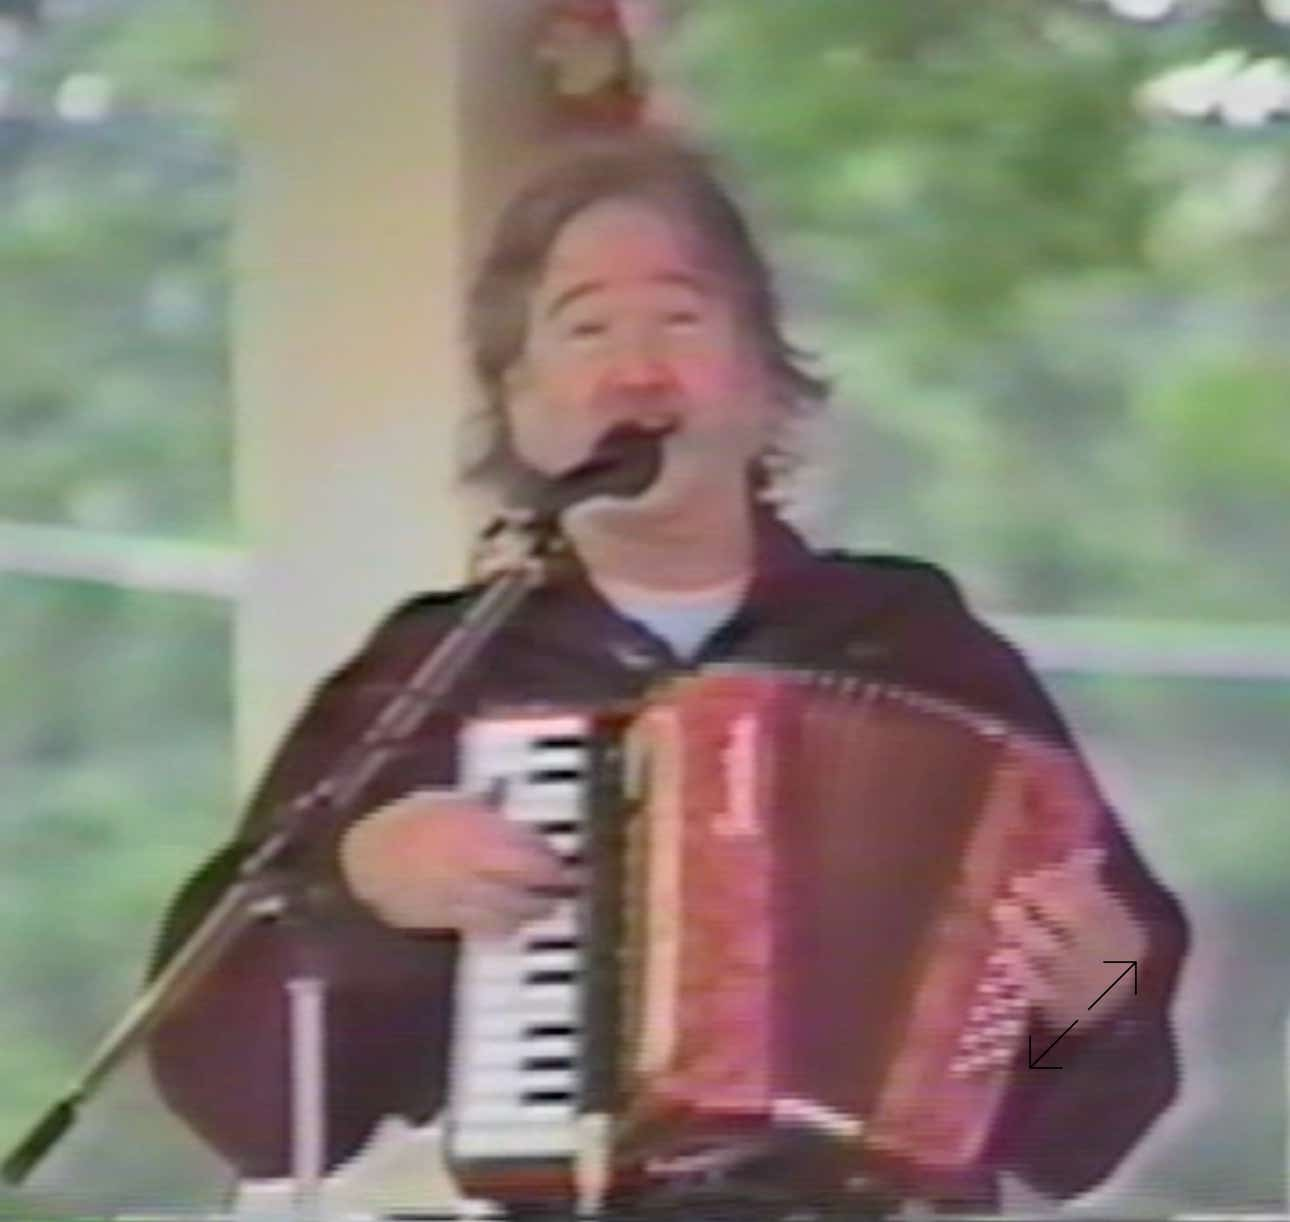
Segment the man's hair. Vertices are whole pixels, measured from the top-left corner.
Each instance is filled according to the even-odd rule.
[[[555,240],[566,223],[582,210],[603,201],[623,199],[655,205],[691,231],[730,295],[738,324],[753,342],[786,416],[816,408],[828,397],[828,382],[805,370],[806,355],[787,341],[780,328],[780,307],[769,270],[733,200],[700,154],[660,137],[641,137],[589,143],[537,176],[503,210],[473,283],[467,310],[467,335],[474,372],[484,393],[484,404],[469,423],[474,431],[474,455],[468,456],[463,473],[465,479],[509,485],[517,468],[506,418],[504,377],[525,348],[530,301]],[[792,464],[793,456],[782,444],[763,457],[757,477],[765,482],[768,467],[778,471]]]

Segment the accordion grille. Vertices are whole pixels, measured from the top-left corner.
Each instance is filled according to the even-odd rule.
[[[1047,864],[1093,834],[1092,803],[1071,808],[1070,818],[1051,820],[1034,797],[1039,762],[1052,752],[961,710],[896,689],[769,672],[710,672],[679,680],[643,713],[632,733],[644,791],[629,830],[622,998],[627,1133],[674,1127],[681,1117],[757,1117],[784,1111],[835,1118],[864,1132],[866,1143],[942,1167],[965,1167],[980,1153],[1024,1030],[1026,1010],[989,916],[990,907],[1016,874]]]

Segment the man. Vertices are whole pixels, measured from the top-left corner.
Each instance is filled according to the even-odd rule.
[[[787,418],[824,397],[781,335],[770,278],[733,204],[693,155],[645,143],[589,151],[537,179],[503,214],[471,299],[474,365],[488,400],[491,447],[476,471],[507,489],[520,475],[556,477],[583,462],[612,428],[629,424],[665,435],[660,476],[635,499],[592,498],[563,515],[568,557],[452,692],[447,708],[413,736],[340,820],[326,820],[295,868],[338,893],[319,951],[330,984],[328,1071],[330,1164],[350,1156],[386,1112],[425,1121],[443,1102],[449,1001],[458,933],[502,933],[542,917],[577,879],[547,847],[474,798],[454,793],[456,724],[477,709],[535,699],[573,706],[636,699],[666,674],[724,659],[850,673],[897,684],[984,711],[1056,743],[1070,742],[1062,722],[1016,653],[971,616],[953,584],[935,568],[907,559],[816,556],[757,501]],[[1101,850],[1021,883],[993,918],[1021,949],[1035,1051],[1046,1048],[1076,1015],[1081,1029],[1065,1037],[1060,1074],[1019,1069],[991,1138],[975,1201],[990,1204],[997,1170],[1011,1169],[1041,1191],[1063,1197],[1089,1189],[1110,1171],[1177,1091],[1177,1069],[1167,1012],[1188,937],[1178,904],[1151,879],[1109,812]],[[251,932],[155,1036],[151,1054],[169,1101],[247,1177],[283,1176],[288,1166],[284,977],[292,965],[288,938],[271,926]],[[193,880],[168,921],[163,954],[189,929],[243,851],[266,834],[282,804],[317,781],[469,604],[469,592],[424,596],[395,611],[355,659],[324,683],[278,753],[235,843]],[[1138,993],[1121,988],[1087,1011],[1106,981],[1105,959],[1138,961]]]

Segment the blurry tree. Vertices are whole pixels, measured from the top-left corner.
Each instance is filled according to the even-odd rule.
[[[699,134],[735,168],[763,218],[807,338],[838,377],[847,540],[927,552],[951,565],[987,606],[1017,610],[1275,619],[1290,614],[1290,568],[1268,565],[1266,548],[1290,512],[1285,437],[1290,435],[1289,363],[1282,338],[1290,331],[1290,159],[1283,130],[1248,133],[1143,120],[1134,95],[1153,74],[1237,41],[1253,51],[1290,50],[1290,34],[1239,5],[1213,8],[1208,18],[1147,28],[1111,18],[1103,8],[1054,0],[923,0],[915,4],[678,0],[661,76],[685,100]]]
[[[1144,122],[1134,111],[1134,92],[1153,73],[1235,43],[1261,54],[1285,50],[1286,34],[1259,17],[1253,0],[1216,5],[1208,18],[1146,29],[1074,0],[668,0],[677,16],[660,68],[691,109],[699,133],[736,167],[782,268],[798,331],[837,376],[846,541],[925,553],[948,564],[990,609],[1275,620],[1290,611],[1290,571],[1282,557],[1289,504],[1290,160],[1284,135]],[[226,249],[233,169],[228,8],[217,0],[58,0],[0,0],[0,502],[0,518],[198,540],[231,538]],[[134,988],[154,917],[182,874],[228,825],[228,607],[70,582],[6,579],[0,609],[0,1075],[0,1144],[7,1144],[68,1076]],[[1251,931],[1242,982],[1285,979],[1265,916],[1279,901],[1274,843],[1284,843],[1284,689],[1150,682],[1092,678],[1066,684],[1091,734],[1130,751],[1177,830],[1164,872],[1239,914],[1226,928]],[[1277,1107],[1275,1078],[1260,1071],[1268,1032],[1229,1024],[1212,1044],[1247,1094],[1243,1116],[1205,1114],[1206,1147],[1172,1163],[1156,1205],[1232,1203],[1215,1184],[1269,1192],[1268,1161],[1247,1125]],[[141,1132],[121,1178],[136,1177],[154,1147]]]
[[[0,519],[178,540],[226,540],[231,536],[226,263],[233,171],[231,46],[219,0],[82,0],[0,9],[0,454]],[[135,990],[161,904],[229,820],[230,607],[221,602],[78,582],[3,575],[0,584],[0,1013],[0,1145],[8,1146],[71,1076]],[[137,1134],[134,1175],[164,1179],[165,1168],[150,1167],[147,1130]]]
[[[852,546],[915,552],[947,564],[985,611],[1206,623],[1269,621],[1290,629],[1290,568],[1284,561],[1290,496],[1290,121],[1251,131],[1146,119],[1137,106],[1140,88],[1159,73],[1233,47],[1255,56],[1290,53],[1290,31],[1267,20],[1256,0],[1186,4],[1187,18],[1147,26],[1114,19],[1104,5],[1060,0],[793,0],[673,0],[656,70],[698,136],[731,170],[779,267],[795,338],[817,351],[837,382],[832,437],[842,541]],[[1151,1144],[1115,1211],[1281,1206],[1286,1098],[1275,1072],[1290,988],[1285,962],[1290,757],[1285,748],[1287,684],[1088,674],[1064,678],[1056,688],[1161,876],[1182,891],[1196,923],[1197,944],[1185,985],[1187,1111],[1170,1115],[1164,1144]]]

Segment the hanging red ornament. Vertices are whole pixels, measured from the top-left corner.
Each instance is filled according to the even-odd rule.
[[[631,126],[639,122],[644,102],[642,82],[632,52],[631,43],[615,0],[556,0],[548,6],[540,25],[535,46],[535,55],[546,70],[553,108],[560,120],[576,125],[599,127]]]

